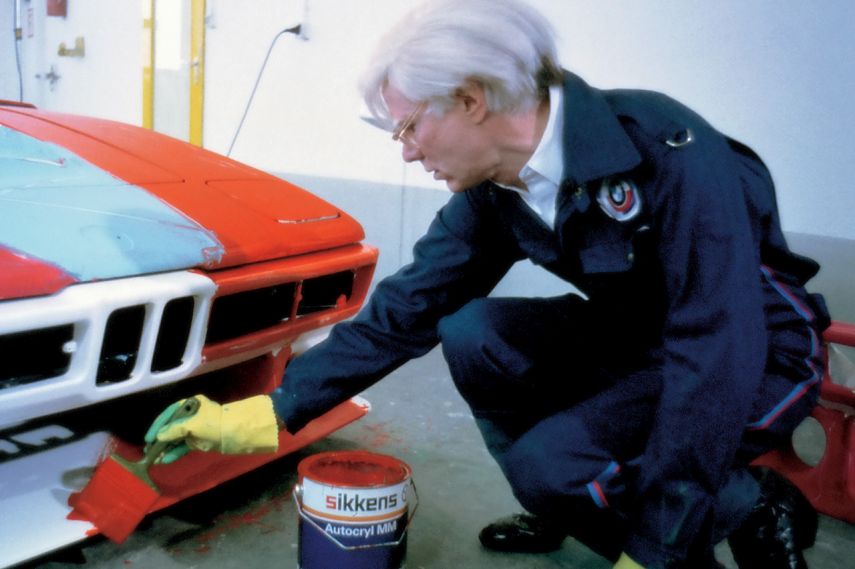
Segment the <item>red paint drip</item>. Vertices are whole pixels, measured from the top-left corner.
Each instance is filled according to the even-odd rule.
[[[369,433],[367,437],[362,437],[366,445],[372,448],[379,448],[387,445],[390,443],[402,443],[403,439],[398,436],[394,436],[389,430],[386,422],[382,423],[368,424],[362,426]]]
[[[368,425],[364,425],[364,428],[369,431],[372,435],[371,439],[369,441],[369,445],[373,447],[380,447],[385,445],[390,441],[391,437],[390,433],[386,429],[386,423],[378,423],[380,424]]]
[[[231,530],[250,525],[260,527],[261,533],[265,534],[282,531],[281,527],[266,523],[262,520],[273,511],[280,511],[289,496],[278,496],[271,501],[249,512],[241,514],[219,516],[216,521],[216,527],[196,537],[196,542],[200,544],[194,551],[198,553],[208,553],[211,549],[210,542],[214,541]]]

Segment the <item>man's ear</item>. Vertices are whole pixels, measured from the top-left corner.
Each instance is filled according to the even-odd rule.
[[[486,101],[486,95],[483,86],[479,83],[475,81],[469,80],[455,91],[455,96],[461,103],[463,107],[464,115],[470,118],[475,124],[479,124],[485,120],[489,112]]]

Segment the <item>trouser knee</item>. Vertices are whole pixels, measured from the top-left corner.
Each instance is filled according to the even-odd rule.
[[[495,389],[495,377],[512,377],[519,373],[513,364],[515,358],[512,346],[506,345],[502,338],[503,319],[496,317],[489,299],[478,299],[468,303],[455,313],[440,320],[438,330],[444,355],[455,383],[463,396],[467,399],[487,389]]]
[[[444,355],[449,359],[457,361],[470,358],[473,353],[477,353],[480,344],[479,333],[484,327],[484,310],[478,307],[478,302],[472,301],[456,312],[442,318],[438,324],[438,331]]]

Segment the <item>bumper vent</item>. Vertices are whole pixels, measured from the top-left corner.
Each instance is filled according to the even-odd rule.
[[[353,271],[343,271],[337,273],[315,278],[307,279],[303,282],[301,290],[301,298],[296,315],[302,316],[342,306],[352,296],[355,275]]]
[[[296,283],[286,283],[265,288],[237,293],[216,298],[212,306],[206,340],[207,344],[230,340],[247,334],[265,329],[286,321],[290,318],[293,306]]]
[[[250,334],[267,330],[288,321],[295,316],[302,317],[325,311],[343,307],[352,296],[354,288],[355,273],[352,269],[323,276],[252,290],[223,295],[214,299],[209,319],[206,340],[207,345],[231,340]]]
[[[71,352],[63,347],[73,339],[74,326],[70,324],[11,334],[0,335],[0,389],[18,386],[62,375],[67,371],[71,361]]]

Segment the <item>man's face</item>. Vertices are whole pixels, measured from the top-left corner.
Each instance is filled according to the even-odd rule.
[[[451,192],[461,192],[490,178],[494,170],[492,166],[496,161],[479,127],[467,111],[467,103],[465,99],[456,100],[452,107],[441,116],[420,107],[419,102],[409,100],[391,85],[383,89],[384,98],[395,125],[402,125],[410,119],[409,125],[399,134],[402,145],[402,156],[405,162],[420,161],[427,172],[432,173],[434,178],[445,182]]]

